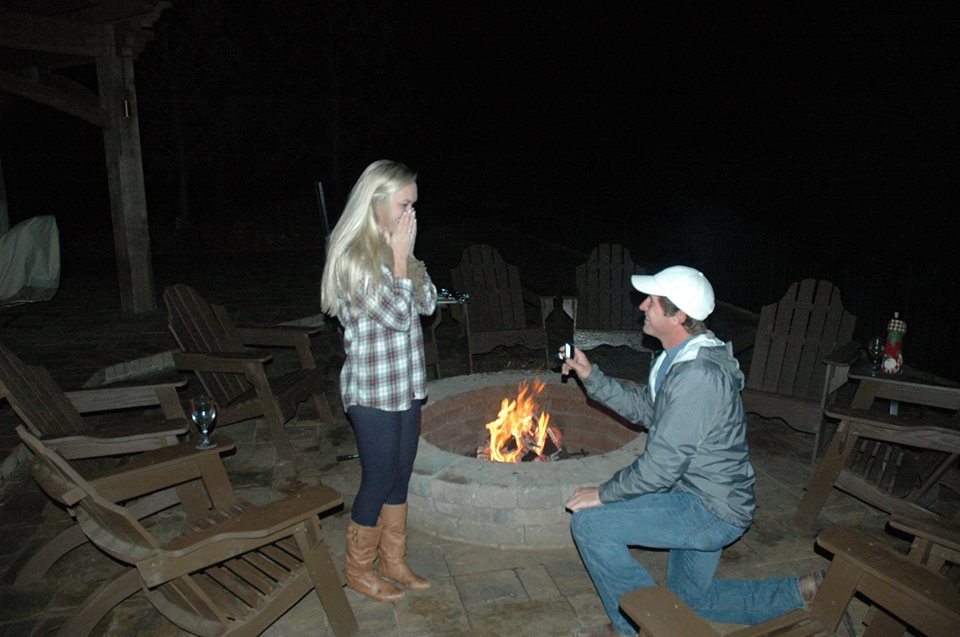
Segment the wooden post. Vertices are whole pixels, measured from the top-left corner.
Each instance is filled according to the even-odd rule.
[[[141,154],[133,60],[128,52],[118,51],[115,29],[107,24],[105,35],[113,44],[96,62],[101,104],[109,119],[103,133],[122,311],[127,314],[141,314],[157,309],[153,282],[152,263]]]
[[[0,237],[9,230],[10,226],[9,211],[7,201],[4,175],[2,165],[2,157],[0,157]]]

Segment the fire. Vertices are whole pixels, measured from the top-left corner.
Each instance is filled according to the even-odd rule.
[[[478,457],[498,462],[516,463],[521,461],[525,454],[532,453],[537,461],[550,460],[542,454],[548,435],[558,449],[560,445],[560,436],[556,428],[549,426],[550,416],[547,412],[536,415],[539,408],[535,397],[541,393],[545,387],[545,383],[536,379],[531,389],[530,383],[525,382],[520,385],[516,399],[503,398],[497,419],[488,423],[484,427],[490,432],[488,446],[478,449]]]

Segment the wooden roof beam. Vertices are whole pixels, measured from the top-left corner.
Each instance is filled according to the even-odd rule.
[[[43,70],[49,70],[71,68],[82,65],[94,64],[94,59],[69,55],[9,49],[1,49],[0,54],[0,69],[20,74],[26,74],[26,70],[32,67]]]
[[[109,124],[109,117],[100,104],[100,97],[79,84],[65,78],[45,74],[33,79],[0,70],[0,90],[49,106],[57,110],[73,115],[102,128]]]
[[[95,22],[99,23],[108,22],[123,22],[131,26],[138,26],[142,28],[151,28],[160,17],[163,11],[171,6],[171,2],[167,0],[141,0],[134,2],[130,0],[101,0],[101,1],[69,12],[63,16],[84,22]]]
[[[24,50],[93,57],[105,56],[113,42],[112,38],[106,36],[103,26],[55,18],[32,15],[0,9],[0,47]]]

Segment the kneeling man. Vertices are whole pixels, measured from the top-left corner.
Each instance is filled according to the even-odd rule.
[[[678,265],[652,275],[633,275],[632,285],[648,296],[639,307],[645,313],[643,332],[658,339],[665,348],[653,364],[646,387],[636,388],[607,376],[578,349],[563,365],[563,374],[575,371],[589,396],[633,422],[646,425],[648,437],[645,452],[598,487],[578,488],[565,504],[572,513],[572,534],[612,624],[575,631],[581,637],[636,635],[636,631],[619,609],[619,599],[631,589],[657,585],[646,569],[629,554],[629,545],[669,550],[667,586],[705,619],[751,625],[799,608],[812,598],[820,579],[814,575],[760,580],[719,580],[713,578],[724,547],[740,538],[753,521],[755,472],[751,464],[746,439],[746,417],[739,393],[745,380],[730,346],[717,339],[703,324],[714,308],[714,290],[701,271]]]

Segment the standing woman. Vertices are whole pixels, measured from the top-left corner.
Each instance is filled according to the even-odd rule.
[[[426,375],[420,314],[431,315],[436,309],[436,290],[422,262],[413,257],[417,226],[414,204],[417,199],[416,174],[399,162],[379,160],[366,167],[351,191],[342,215],[330,236],[321,289],[322,310],[339,318],[342,325],[346,357],[340,379],[342,400],[355,434],[363,474],[347,530],[345,569],[347,586],[377,601],[395,601],[405,593],[383,577],[410,589],[426,589],[431,584],[411,571],[405,560],[407,492],[418,444],[422,401],[426,396]],[[378,575],[373,565],[378,553],[380,558]]]

